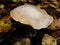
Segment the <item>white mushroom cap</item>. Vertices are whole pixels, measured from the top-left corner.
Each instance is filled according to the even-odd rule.
[[[27,4],[20,6],[14,9],[10,12],[11,17],[15,20],[20,22],[24,24],[30,25],[31,26],[35,29],[39,29],[48,27],[53,21],[53,17],[47,14],[45,10],[38,8],[35,6]]]

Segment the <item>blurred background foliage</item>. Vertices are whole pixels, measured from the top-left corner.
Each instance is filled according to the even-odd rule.
[[[14,45],[15,42],[17,42],[23,38],[25,39],[27,37],[30,39],[32,44],[30,45],[40,45],[43,35],[46,33],[50,35],[56,39],[56,38],[60,37],[60,0],[0,0],[0,43],[3,45],[3,44],[6,45],[12,45],[13,44]],[[37,31],[31,27],[32,26],[22,24],[18,22],[17,22],[10,17],[10,11],[18,6],[23,5],[25,4],[30,4],[34,5],[39,8],[44,9],[45,9],[45,10],[49,15],[53,16],[54,20],[52,24],[48,27],[46,29],[42,29],[38,31]],[[22,30],[23,30],[23,31],[22,32]],[[24,41],[23,40],[23,42],[24,42]]]
[[[9,12],[10,14],[10,11],[16,7],[27,3],[27,4],[31,4],[37,6],[39,8],[45,9],[47,13],[53,16],[54,18],[54,22],[47,28],[53,30],[60,29],[60,19],[59,21],[60,15],[60,1],[58,0],[0,0],[0,16],[0,20],[3,20],[1,18],[2,18],[5,16],[7,19],[6,14],[7,15],[9,15],[9,16],[8,18],[11,18],[10,17],[10,16]],[[0,29],[0,32],[4,31]],[[9,24],[11,25],[13,23]],[[8,31],[10,29],[9,27]],[[9,20],[11,19],[8,19],[8,21]],[[3,22],[5,22],[4,20]],[[1,23],[2,22],[0,22],[0,23]],[[0,27],[1,27],[1,26],[0,25]],[[10,27],[11,27],[12,26],[10,26]],[[2,28],[3,28],[3,27],[2,26]],[[6,29],[6,31],[7,31],[7,30]],[[5,19],[5,18],[4,18],[4,19]],[[6,20],[6,21],[7,21],[7,20]]]

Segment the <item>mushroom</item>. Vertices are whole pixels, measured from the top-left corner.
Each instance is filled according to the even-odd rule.
[[[46,13],[47,12],[43,9],[37,8],[36,6],[28,4],[24,4],[24,5],[19,6],[14,9],[10,12],[11,17],[15,20],[21,23],[32,26],[34,29],[38,29],[38,30],[43,28],[47,28],[53,21],[53,17]]]

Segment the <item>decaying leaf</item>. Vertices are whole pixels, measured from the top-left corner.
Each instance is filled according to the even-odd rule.
[[[10,16],[4,16],[0,21],[0,32],[8,32],[9,30],[10,28],[11,30],[11,26],[12,24],[10,18]]]
[[[23,39],[15,43],[14,45],[31,45],[30,39],[28,38],[24,38],[26,39]]]
[[[48,28],[52,30],[60,29],[60,19],[55,19],[53,22]]]
[[[54,38],[51,36],[47,34],[45,34],[42,40],[42,45],[57,45],[57,43],[55,39],[56,38]]]

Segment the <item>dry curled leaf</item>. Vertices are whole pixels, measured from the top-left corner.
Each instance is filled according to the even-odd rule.
[[[26,39],[23,39],[19,41],[18,41],[13,45],[31,45],[30,39],[28,38],[24,38]]]
[[[45,34],[42,40],[42,45],[56,45],[57,44],[55,38],[47,34]]]
[[[60,17],[59,19],[55,19],[53,22],[48,28],[52,30],[60,29]]]

